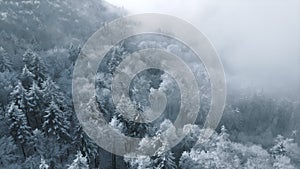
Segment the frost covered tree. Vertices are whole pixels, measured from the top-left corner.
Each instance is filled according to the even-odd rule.
[[[131,154],[127,154],[126,156],[125,154],[124,160],[127,164],[130,169],[153,169],[152,164],[153,166],[152,162],[153,162],[151,158],[149,156],[139,155],[138,156]]]
[[[241,168],[240,163],[240,159],[236,150],[233,143],[229,139],[229,135],[228,135],[224,126],[222,126],[221,131],[219,135],[215,133],[207,140],[204,142],[200,141],[202,139],[200,136],[199,145],[198,143],[192,148],[190,152],[184,151],[180,159],[180,167],[184,169],[192,169],[201,168],[205,169],[214,168],[218,169],[233,168],[237,168],[235,169]]]
[[[143,155],[139,155],[127,154],[124,159],[130,169],[176,169],[177,167],[175,161],[175,157],[174,157],[172,152],[171,151],[167,151],[165,152],[161,150],[164,148],[160,148],[152,157]]]
[[[98,147],[85,133],[80,125],[77,125],[75,133],[75,137],[73,138],[74,142],[74,146],[75,144],[76,148],[79,148],[82,153],[88,160],[90,163],[93,160],[97,160],[96,159],[98,155]],[[97,163],[96,161],[94,162]]]
[[[49,100],[53,100],[58,106],[61,110],[65,112],[66,115],[70,116],[71,114],[71,108],[70,110],[71,105],[71,101],[67,101],[69,100],[64,96],[64,94],[56,83],[49,77],[44,81],[42,85],[43,97],[43,105],[46,107],[48,107],[50,102],[49,101]]]
[[[37,83],[37,84],[40,88],[44,80],[46,80],[47,76],[46,68],[44,64],[38,55],[30,49],[27,49],[23,56],[23,61],[28,68],[31,73],[33,74],[33,78]]]
[[[273,164],[274,169],[296,169],[296,167],[295,166],[291,164],[291,159],[289,157],[285,156],[277,156]]]
[[[119,103],[117,104],[117,108],[112,119],[110,124],[120,130],[123,134],[134,137],[143,137],[147,135],[153,135],[153,131],[151,129],[151,124],[149,123],[139,123],[128,119],[127,117],[129,117],[133,119],[146,122],[145,117],[141,111],[138,106],[135,105],[135,101],[133,104],[132,102],[129,98],[125,98],[125,96],[122,96]]]
[[[153,167],[156,169],[163,169],[161,168],[168,169],[176,169],[177,167],[175,161],[175,157],[174,157],[172,152],[171,151],[161,152],[158,150],[153,157]]]
[[[16,158],[15,152],[17,148],[12,137],[10,136],[4,136],[0,138],[0,167],[3,168],[4,168],[9,164],[15,161],[17,157]]]
[[[0,72],[11,71],[12,71],[12,64],[10,60],[9,59],[8,54],[2,46],[0,46]]]
[[[46,149],[45,151],[46,147],[47,141],[45,136],[44,133],[37,129],[35,129],[32,133],[31,140],[33,141],[34,145],[34,149],[40,156],[45,157]]]
[[[17,74],[14,72],[10,72],[6,71],[4,72],[0,72],[0,80],[1,78],[0,85],[0,104],[2,107],[3,109],[10,101],[10,94],[13,90],[16,84],[17,80],[16,81]]]
[[[30,71],[26,65],[25,65],[22,71],[22,73],[20,79],[22,83],[22,85],[27,91],[32,85],[34,76],[31,71]]]
[[[43,110],[42,103],[42,96],[43,91],[38,87],[36,83],[33,79],[33,74],[27,69],[26,65],[23,69],[20,80],[14,89],[11,93],[11,102],[19,108],[25,113],[27,121],[28,121],[28,125],[34,129],[37,128],[41,128],[42,118],[41,120]]]
[[[39,166],[39,169],[48,169],[49,167],[49,165],[45,163],[47,162],[43,159],[45,158],[41,158],[41,162]]]
[[[28,115],[29,118],[28,119],[30,126],[34,129],[38,128],[41,129],[42,125],[43,108],[42,105],[42,92],[38,86],[34,81],[32,84],[32,85],[27,92],[26,91],[25,97],[27,104],[26,108]]]
[[[60,168],[62,165],[62,161],[65,157],[69,155],[68,152],[69,145],[64,143],[60,143],[55,137],[49,137],[43,132],[41,130],[35,129],[32,133],[30,140],[32,143],[32,150],[31,152],[34,156],[40,158],[37,160],[41,160],[40,157],[42,157],[48,161],[48,166],[52,166],[54,161],[56,161],[56,159],[59,159],[59,163],[55,163],[55,167]],[[50,167],[48,168],[52,168],[54,167]]]
[[[30,137],[31,133],[30,134],[31,129],[28,125],[27,120],[23,111],[13,104],[12,104],[8,111],[10,126],[10,132],[17,144],[21,147],[24,157],[26,158],[26,148],[27,142]]]
[[[156,134],[156,136],[150,138],[148,137],[143,138],[140,142],[139,145],[138,151],[143,152],[147,152],[153,154],[150,158],[150,156],[143,156],[139,155],[137,156],[132,154],[128,154],[125,156],[125,160],[128,164],[130,168],[148,168],[159,169],[163,168],[168,169],[173,169],[177,168],[174,155],[171,151],[170,148],[170,143],[178,136],[176,136],[173,124],[168,120],[165,120],[160,126]]]
[[[75,45],[71,43],[68,49],[69,57],[69,59],[73,62],[71,63],[75,64],[75,62],[80,52],[81,48],[80,46],[73,46]]]
[[[274,159],[273,167],[276,169],[284,168],[289,169],[294,169],[296,168],[292,163],[290,156],[292,156],[292,157],[296,155],[296,156],[300,154],[296,154],[292,152],[296,150],[300,151],[299,150],[299,147],[295,144],[293,139],[287,138],[282,137],[284,136],[279,135],[275,140],[275,145],[271,148],[271,152]]]
[[[33,73],[34,77],[34,79],[37,83],[40,88],[43,82],[44,81],[45,81],[47,77],[47,73],[46,68],[43,62],[39,56],[35,56],[32,61],[32,63],[31,61],[32,67],[29,67],[29,70]]]
[[[76,157],[71,165],[68,166],[68,169],[89,169],[89,166],[87,162],[87,158],[82,155],[80,151],[78,151],[76,155]]]
[[[196,169],[201,168],[206,169],[212,168],[221,169],[234,168],[238,169],[240,168],[249,169],[262,168],[266,169],[281,168],[285,168],[294,169],[291,159],[287,156],[288,152],[286,147],[299,150],[295,144],[292,144],[290,139],[283,139],[283,137],[278,137],[276,144],[271,150],[271,155],[267,150],[263,149],[260,145],[256,145],[252,144],[246,145],[240,143],[236,143],[229,140],[229,136],[224,126],[222,126],[220,134],[214,133],[210,138],[203,140],[200,136],[198,141],[194,147],[189,151],[184,151],[180,159],[179,166],[183,169]]]
[[[16,85],[14,89],[11,93],[10,95],[12,102],[11,100],[11,104],[13,104],[17,106],[18,106],[19,109],[25,109],[25,105],[27,104],[25,98],[26,100],[25,95],[26,97],[26,91],[23,86],[21,82],[19,81],[17,85]]]
[[[58,140],[63,139],[69,138],[68,130],[70,126],[70,123],[68,118],[67,120],[65,113],[58,107],[57,103],[52,100],[49,105],[45,112],[46,112],[46,115],[42,118],[44,118],[43,126],[42,127],[44,131],[48,136],[50,135],[54,135]]]
[[[8,113],[6,113],[0,106],[0,129],[1,127],[0,134],[0,138],[5,136],[9,135],[9,124],[10,126],[9,122]]]

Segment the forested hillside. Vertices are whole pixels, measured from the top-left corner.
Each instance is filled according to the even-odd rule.
[[[203,65],[197,65],[190,59],[193,54],[182,44],[166,37],[149,35],[133,37],[116,44],[105,57],[104,61],[100,64],[96,80],[96,88],[97,94],[89,104],[90,112],[95,106],[99,107],[108,123],[120,132],[128,136],[142,138],[139,148],[143,151],[146,147],[159,144],[157,151],[153,156],[136,156],[129,154],[124,157],[117,156],[104,150],[92,141],[84,132],[77,119],[72,102],[72,74],[74,65],[83,44],[95,31],[110,21],[124,15],[124,10],[112,6],[104,1],[96,0],[89,0],[85,1],[75,0],[0,0],[0,133],[0,168],[9,169],[52,169],[123,168],[187,169],[212,168],[223,169],[240,168],[251,169],[258,168],[295,169],[300,167],[300,135],[296,132],[300,130],[300,102],[287,98],[273,98],[260,92],[250,94],[244,91],[237,91],[228,95],[228,101],[220,125],[209,140],[204,143],[201,140],[202,127],[209,108],[211,96],[208,76]],[[134,123],[126,120],[117,110],[124,105],[128,105],[129,101],[125,99],[118,105],[113,105],[110,95],[112,77],[116,68],[127,54],[149,47],[162,49],[185,56],[194,69],[199,79],[198,83],[201,88],[201,107],[195,125],[188,125],[184,128],[188,134],[178,145],[165,152],[169,145],[170,140],[175,136],[173,123],[179,108],[180,95],[176,82],[167,74],[160,70],[150,69],[138,74],[133,81],[130,88],[130,95],[135,107],[139,109],[137,117],[142,118],[142,114],[150,106],[149,95],[159,90],[167,92],[168,103],[164,113],[152,123]],[[149,136],[155,136],[155,143],[149,142]],[[168,135],[163,135],[165,130]]]

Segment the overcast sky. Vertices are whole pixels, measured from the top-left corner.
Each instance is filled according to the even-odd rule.
[[[108,0],[108,2],[120,7],[124,7],[131,14],[153,12],[170,14],[185,19],[197,27],[206,35],[216,48],[221,58],[224,65],[228,82],[230,87],[247,88],[252,88],[274,94],[285,95],[293,95],[299,99],[300,87],[300,0],[171,0]]]

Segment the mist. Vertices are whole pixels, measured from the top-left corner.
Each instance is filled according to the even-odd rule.
[[[108,2],[120,7],[124,7],[130,14],[151,12],[168,14],[173,15],[188,21],[198,28],[201,32],[205,34],[215,47],[224,65],[229,92],[235,92],[241,89],[250,92],[262,91],[272,96],[287,97],[299,100],[300,83],[300,1],[292,0],[285,1],[281,0],[269,1],[271,0],[257,1],[253,1],[247,0],[243,1],[235,0],[224,1],[216,0],[188,0],[190,1],[175,0],[171,2],[164,0],[128,0],[124,1],[108,0]]]

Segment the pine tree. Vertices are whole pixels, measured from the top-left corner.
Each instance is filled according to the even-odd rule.
[[[63,111],[58,107],[57,103],[52,100],[50,103],[50,104],[46,110],[46,114],[44,117],[43,128],[44,132],[48,135],[52,135],[56,136],[58,140],[65,139],[69,138],[68,130],[70,125],[70,123]]]
[[[33,78],[36,82],[39,87],[41,87],[42,83],[46,80],[47,76],[46,68],[44,64],[38,55],[30,49],[27,49],[23,56],[23,61],[28,68],[31,73],[33,74]]]
[[[185,152],[183,153],[179,163],[181,168],[186,169],[193,169],[202,168],[207,169],[212,168],[221,169],[228,168],[237,169],[242,168],[240,160],[238,154],[244,154],[243,150],[239,150],[245,147],[239,145],[239,146],[235,147],[235,144],[229,140],[229,136],[224,126],[221,127],[221,132],[219,135],[215,133],[208,139],[203,140],[200,136],[200,140],[196,144],[191,150],[190,152]],[[242,152],[238,152],[238,150],[241,151]]]
[[[31,72],[26,65],[25,65],[22,72],[20,80],[21,80],[22,84],[22,85],[26,90],[30,90],[29,89],[32,85],[34,77],[34,76]]]
[[[5,168],[6,165],[10,164],[10,163],[15,161],[16,159],[15,151],[17,147],[16,146],[14,143],[13,138],[9,136],[10,137],[5,136],[0,138],[0,168]]]
[[[76,157],[71,165],[69,165],[68,169],[89,169],[89,167],[87,163],[87,158],[82,155],[80,151],[79,150],[76,156]]]
[[[46,152],[46,147],[47,141],[45,136],[44,133],[37,129],[36,129],[31,133],[33,133],[31,139],[33,141],[34,145],[34,149],[40,156],[45,157],[47,155]]]
[[[91,162],[92,160],[97,158],[98,154],[98,147],[85,133],[80,125],[78,124],[76,128],[75,137],[73,138],[75,146],[78,148],[78,146],[83,155],[87,157],[88,161]]]
[[[43,108],[41,103],[42,101],[42,92],[33,79],[33,74],[28,70],[26,65],[25,65],[22,72],[20,80],[15,88],[11,93],[11,99],[13,104],[15,105],[25,113],[26,118],[28,122],[28,125],[34,129],[37,128],[41,128],[41,113],[43,112]]]
[[[41,162],[39,166],[39,169],[48,169],[49,168],[49,164],[48,166],[43,158],[41,158]]]
[[[71,63],[75,64],[75,62],[80,52],[81,48],[79,47],[80,46],[76,47],[71,43],[68,50],[69,50],[68,54],[69,52],[69,59],[73,62]]]
[[[153,169],[152,165],[153,161],[149,156],[139,155],[138,156],[131,154],[127,154],[124,158],[124,160],[127,164],[130,169]]]
[[[12,104],[17,105],[19,109],[23,109],[25,108],[25,104],[28,104],[25,101],[25,97],[26,91],[23,86],[21,82],[20,80],[14,89],[11,93],[10,95],[12,102]]]
[[[43,92],[43,96],[44,106],[48,107],[49,105],[49,100],[52,100],[57,103],[57,104],[61,110],[65,112],[68,111],[69,111],[69,105],[71,105],[72,104],[68,102],[64,95],[61,91],[61,90],[49,76],[43,83],[41,89],[42,87]]]
[[[4,112],[3,107],[2,109],[0,105],[0,130],[1,128],[0,133],[0,138],[5,136],[9,135],[9,129],[8,118],[8,114]]]
[[[42,92],[35,82],[34,81],[31,87],[30,87],[28,92],[26,92],[25,99],[26,97],[27,106],[26,108],[28,112],[26,112],[30,115],[28,115],[29,119],[26,119],[31,122],[28,124],[32,124],[30,126],[34,129],[38,128],[41,129],[42,125],[42,119],[43,113],[42,115],[43,110],[42,103],[41,105],[42,95],[43,95]]]
[[[271,153],[274,159],[273,167],[276,169],[286,168],[287,169],[295,169],[295,167],[293,165],[289,156],[290,155],[292,150],[290,148],[290,151],[287,150],[289,147],[293,147],[295,149],[297,148],[293,146],[294,143],[293,139],[287,138],[282,137],[284,136],[279,135],[275,140],[275,144],[271,149]]]
[[[12,65],[11,60],[10,62],[7,52],[2,48],[4,47],[0,46],[0,72],[11,71],[12,71]]]
[[[30,132],[31,130],[29,126],[28,125],[27,120],[23,111],[13,104],[12,104],[8,112],[9,116],[10,126],[10,130],[11,134],[15,140],[21,147],[24,156],[26,159],[26,155],[25,146],[26,146],[28,142],[27,142],[30,137],[31,133]]]
[[[36,53],[31,50],[32,49],[27,49],[23,55],[23,61],[27,67],[33,67],[32,62],[33,58],[36,57]]]
[[[0,80],[0,106],[2,106],[2,108],[6,108],[4,107],[10,102],[10,98],[9,96],[10,94],[13,90],[16,84],[17,80],[16,81],[17,75],[17,73],[15,72],[10,72],[6,71],[4,72],[0,72]]]
[[[154,168],[159,169],[175,169],[177,168],[175,162],[175,157],[174,157],[172,152],[171,151],[161,152],[160,151],[156,152],[156,153],[153,158],[154,158],[153,162],[154,166]]]
[[[126,99],[125,96],[122,96],[119,103],[116,107],[117,107],[117,109],[114,113],[114,115],[112,119],[111,120],[111,125],[118,128],[123,134],[124,134],[128,136],[135,137],[143,137],[147,135],[152,135],[153,133],[151,130],[152,128],[150,123],[144,123],[146,122],[141,110],[138,110],[138,106],[134,106],[134,103],[131,103],[130,99]],[[129,120],[127,117],[140,121],[140,123]]]
[[[63,162],[63,158],[66,156],[68,156],[67,152],[68,152],[67,148],[69,147],[69,144],[61,143],[59,141],[58,142],[56,137],[47,137],[45,133],[37,129],[36,129],[31,133],[33,133],[30,139],[32,142],[33,143],[32,146],[33,151],[30,152],[34,153],[34,156],[46,158],[44,159],[59,159],[61,164]],[[57,168],[60,164],[56,164]]]
[[[30,70],[34,75],[34,79],[37,83],[40,88],[42,84],[45,80],[46,80],[47,76],[46,68],[44,64],[40,58],[41,57],[35,56],[32,61],[32,64],[33,66],[29,68]]]
[[[274,169],[296,169],[296,167],[291,164],[291,159],[289,157],[285,156],[277,156],[275,160],[273,165]]]

